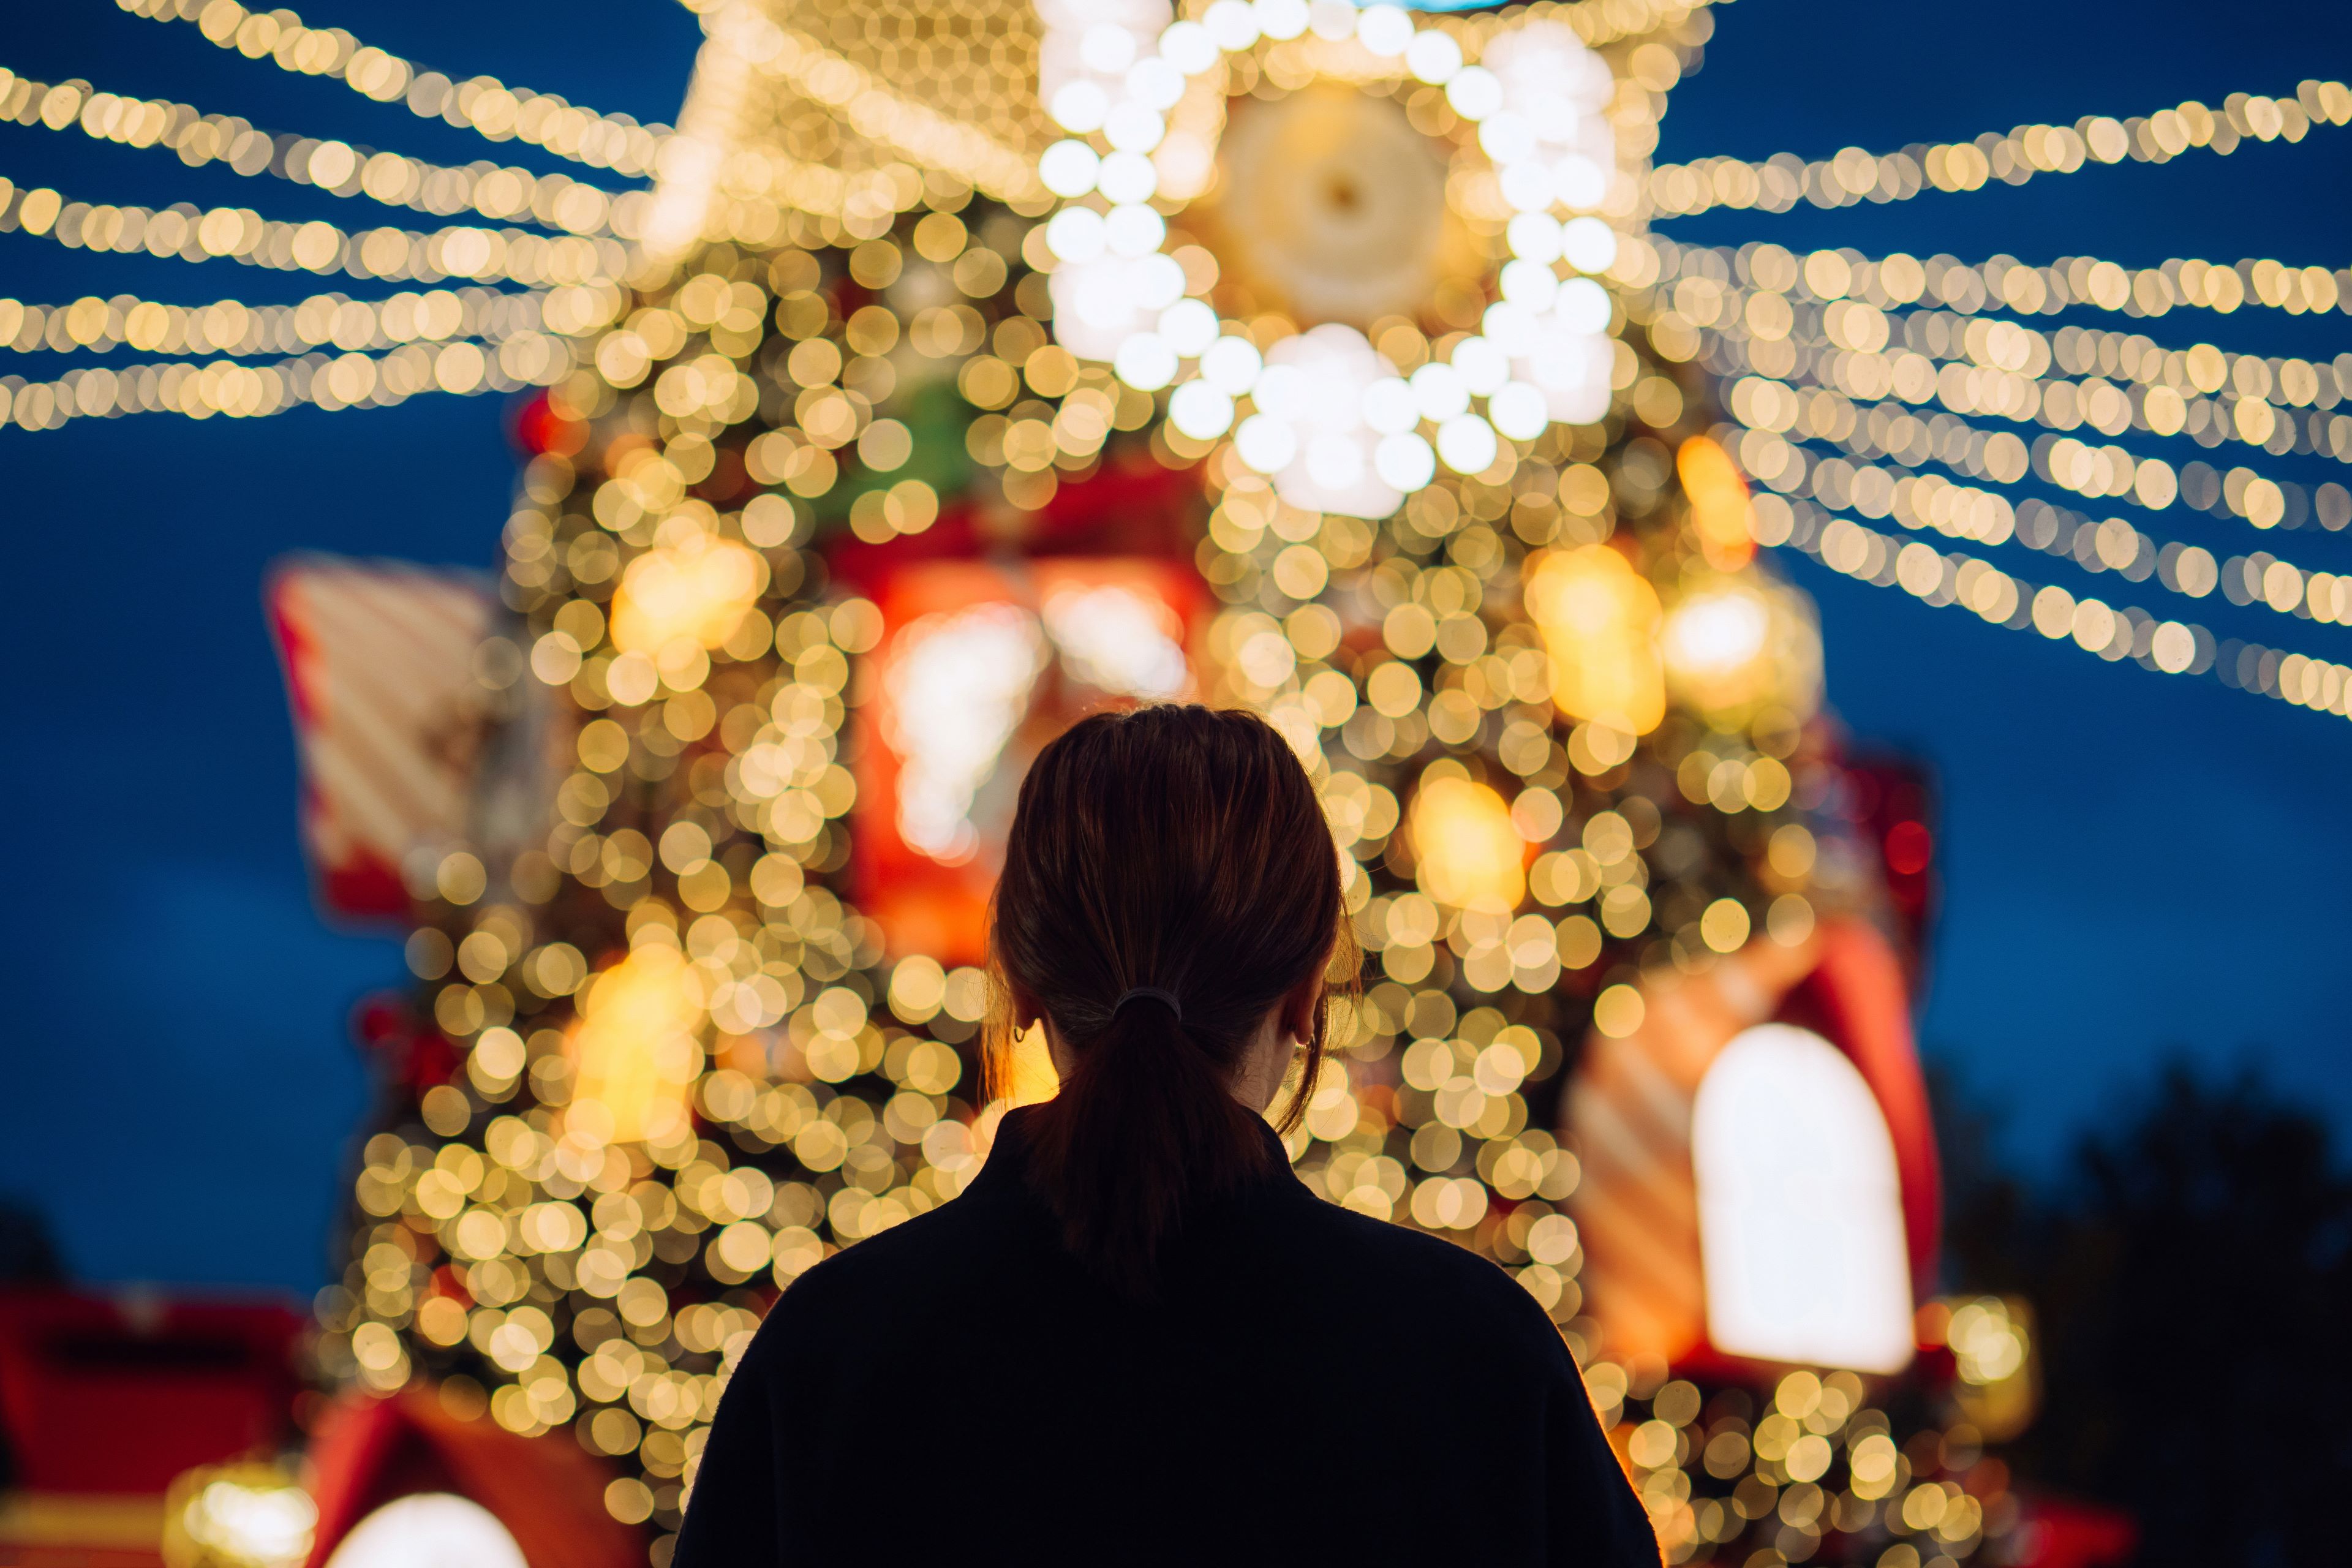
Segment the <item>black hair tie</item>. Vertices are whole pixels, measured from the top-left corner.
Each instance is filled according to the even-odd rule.
[[[1181,1003],[1176,995],[1169,991],[1156,987],[1141,986],[1131,988],[1122,993],[1115,1001],[1110,1011],[1113,1018],[1130,1003],[1139,1000],[1158,1001],[1167,1006],[1181,1026],[1182,1016]]]

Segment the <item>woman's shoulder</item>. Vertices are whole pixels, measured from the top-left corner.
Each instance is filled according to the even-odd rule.
[[[800,1277],[778,1302],[795,1301],[799,1310],[814,1310],[838,1305],[855,1308],[860,1296],[871,1290],[889,1289],[913,1271],[935,1274],[954,1254],[971,1249],[982,1230],[994,1230],[988,1205],[967,1194],[835,1250]]]
[[[1034,1248],[1035,1242],[1016,1211],[977,1192],[969,1192],[937,1207],[835,1250],[795,1279],[768,1310],[767,1323],[782,1325],[775,1337],[822,1344],[863,1338],[886,1328],[884,1320],[953,1294],[959,1281],[999,1274],[1010,1250]]]
[[[1346,1316],[1372,1331],[1376,1322],[1400,1331],[1439,1318],[1495,1351],[1548,1358],[1564,1353],[1556,1328],[1532,1297],[1504,1269],[1463,1246],[1405,1225],[1377,1219],[1325,1201],[1300,1184],[1246,1206],[1250,1218],[1230,1230],[1221,1224],[1193,1263],[1201,1279],[1221,1289],[1268,1290],[1287,1299],[1345,1303]],[[1087,1295],[1042,1210],[1000,1193],[973,1192],[834,1253],[798,1278],[772,1305],[760,1337],[768,1360],[794,1345],[820,1357],[898,1334],[917,1320],[963,1315],[1008,1297],[1053,1300]]]
[[[1299,1260],[1309,1268],[1334,1276],[1334,1283],[1371,1288],[1403,1311],[1441,1305],[1458,1322],[1463,1312],[1483,1315],[1495,1328],[1529,1336],[1533,1343],[1558,1345],[1557,1331],[1535,1300],[1501,1267],[1461,1245],[1412,1226],[1368,1215],[1326,1201],[1302,1188],[1298,1202],[1286,1205],[1292,1224],[1306,1240]]]

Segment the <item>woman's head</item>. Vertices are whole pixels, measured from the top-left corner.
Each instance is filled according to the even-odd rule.
[[[997,1048],[1034,1018],[1046,1024],[1065,1079],[1059,1096],[1036,1112],[1033,1171],[1074,1249],[1124,1288],[1148,1289],[1154,1254],[1190,1201],[1233,1187],[1270,1163],[1258,1121],[1238,1097],[1264,1081],[1263,1051],[1298,1039],[1309,1059],[1284,1125],[1297,1121],[1324,1046],[1323,976],[1343,922],[1338,856],[1311,783],[1281,735],[1253,714],[1173,704],[1092,716],[1041,752],[1023,785],[992,912],[992,948],[1002,986]]]

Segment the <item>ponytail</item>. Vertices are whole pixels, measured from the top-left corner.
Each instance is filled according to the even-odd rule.
[[[1172,705],[1089,718],[1044,750],[1024,784],[991,921],[998,998],[992,1044],[1001,1063],[1022,1009],[1042,1014],[1066,1069],[1058,1096],[1029,1112],[1029,1179],[1056,1215],[1067,1249],[1126,1295],[1150,1294],[1160,1251],[1195,1205],[1282,1171],[1261,1119],[1234,1096],[1234,1077],[1266,1016],[1322,971],[1342,932],[1337,854],[1311,784],[1286,742],[1255,715]],[[1305,1071],[1280,1123],[1286,1131],[1301,1120],[1324,1051],[1326,1006],[1318,1000],[1307,1035]]]
[[[1259,1122],[1234,1096],[1217,1067],[1185,1034],[1173,1010],[1144,1001],[1126,1005],[1078,1060],[1057,1097],[1038,1108],[1034,1119],[1032,1169],[1060,1219],[1066,1245],[1130,1294],[1147,1291],[1159,1247],[1179,1224],[1188,1202],[1228,1194],[1253,1177],[1274,1173]]]

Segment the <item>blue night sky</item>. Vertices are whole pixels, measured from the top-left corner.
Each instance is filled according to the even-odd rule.
[[[295,750],[258,597],[267,563],[297,549],[487,566],[515,465],[498,402],[428,395],[393,410],[194,424],[169,415],[0,434],[0,512],[16,552],[0,661],[15,872],[5,912],[7,1093],[0,1098],[0,1189],[47,1212],[77,1273],[94,1279],[307,1288],[321,1277],[348,1140],[369,1092],[345,1021],[355,999],[403,974],[394,937],[332,931],[313,911],[295,829]],[[1921,1029],[1928,1048],[2002,1117],[2011,1152],[2042,1166],[2174,1052],[2221,1067],[2250,1062],[2352,1129],[2345,1033],[2352,726],[2200,680],[2161,678],[1832,575],[1799,558],[1789,568],[1820,600],[1832,700],[1862,746],[1925,758],[1942,789],[1945,897]],[[1704,70],[1675,92],[1660,157],[1874,149],[2247,92],[2289,93],[2304,76],[2352,74],[2352,15],[2305,1],[1885,5],[1883,0],[1742,0],[1722,7]],[[2282,143],[1832,213],[1717,214],[1667,226],[1678,238],[2047,259],[2085,252],[2140,267],[2180,256],[2344,265],[2352,250],[2352,130]],[[427,0],[319,0],[304,16],[457,76],[486,73],[648,120],[675,114],[698,36],[692,16],[667,0],[511,0],[494,7]],[[468,134],[212,47],[191,26],[142,21],[101,0],[68,0],[13,14],[4,65],[45,81],[65,79],[455,163],[487,154]],[[318,191],[14,124],[0,125],[0,174],[91,201],[253,205],[271,216],[375,222]],[[43,303],[124,291],[179,302],[296,300],[317,280],[236,265],[99,257],[0,235],[0,293]],[[2158,342],[2323,357],[2352,348],[2352,320],[2183,311],[2149,327]],[[2197,610],[2220,634],[2270,637],[2344,660],[2352,633],[2232,609],[2215,596]],[[2248,549],[2252,531],[2175,509],[2158,529],[2226,553]],[[2352,572],[2352,538],[2308,531],[2284,547],[2300,564]],[[2021,552],[2010,565],[2091,592],[2071,570]],[[516,142],[499,160],[562,165]],[[56,355],[0,367],[52,376]]]

